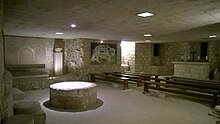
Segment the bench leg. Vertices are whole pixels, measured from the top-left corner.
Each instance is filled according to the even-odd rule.
[[[158,75],[155,75],[155,82],[159,82]]]
[[[128,89],[129,89],[128,85],[128,81],[126,80],[124,80],[123,83],[123,90]]]
[[[218,98],[217,94],[214,94],[213,97],[213,102],[211,106],[211,108],[213,108],[217,105],[218,99]]]
[[[149,93],[148,85],[150,84],[144,83],[144,89],[143,94]]]
[[[93,74],[91,74],[91,82],[95,82],[95,75]]]
[[[142,85],[142,80],[138,79],[137,83],[137,87],[141,87]]]

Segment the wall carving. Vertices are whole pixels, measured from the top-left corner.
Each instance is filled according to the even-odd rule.
[[[52,39],[37,38],[23,37],[15,37],[5,36],[5,49],[6,47],[5,53],[6,65],[28,64],[45,64],[46,67],[50,72],[51,75],[53,72],[53,50],[54,40]]]
[[[17,60],[21,63],[19,64],[35,64],[35,51],[31,48],[27,46],[20,48],[18,52],[18,56],[19,60]]]
[[[91,64],[114,64],[116,63],[117,53],[116,55],[117,51],[117,44],[105,44],[95,43],[91,43]]]

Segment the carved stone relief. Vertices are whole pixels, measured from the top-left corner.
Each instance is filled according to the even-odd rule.
[[[31,64],[35,63],[35,51],[31,48],[27,46],[26,47],[20,48],[18,54],[20,64]]]

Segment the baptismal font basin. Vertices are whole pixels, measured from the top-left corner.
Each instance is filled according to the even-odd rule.
[[[85,109],[94,104],[96,104],[97,100],[97,93],[96,86],[97,86],[95,83],[78,81],[75,81],[71,82],[61,82],[50,85],[50,89],[49,94],[50,92],[50,98],[49,103],[51,107],[54,107],[64,109]]]

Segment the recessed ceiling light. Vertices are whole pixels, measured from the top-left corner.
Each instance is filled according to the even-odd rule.
[[[215,35],[211,35],[208,37],[213,38],[218,37]]]
[[[55,32],[56,35],[63,35],[63,33],[61,32]]]
[[[148,12],[144,12],[142,13],[138,13],[137,16],[143,17],[147,17],[155,15],[153,14]]]
[[[150,34],[144,34],[145,37],[149,37],[153,35]]]
[[[145,40],[145,42],[151,42],[151,40]]]
[[[102,39],[100,42],[101,43],[103,43]]]
[[[75,24],[71,24],[71,28],[72,26],[73,28],[77,26]]]

